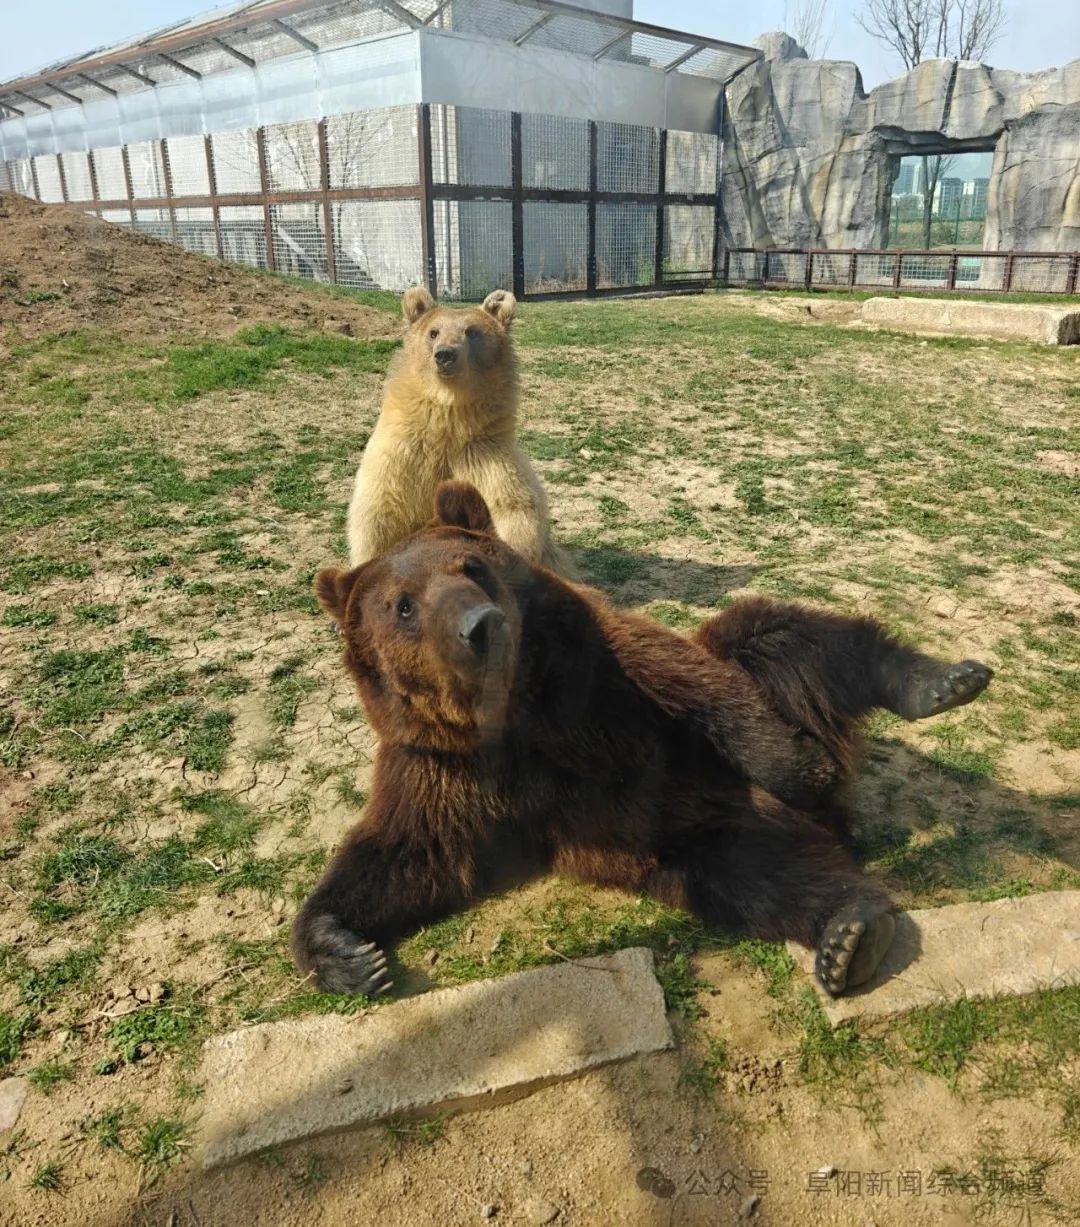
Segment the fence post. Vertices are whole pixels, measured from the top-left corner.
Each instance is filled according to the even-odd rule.
[[[93,151],[88,151],[87,156],[88,168],[91,190],[91,197],[94,202],[100,201],[100,195],[96,168]]]
[[[587,205],[587,242],[586,293],[590,296],[596,296],[598,277],[597,260],[597,203],[598,181],[598,126],[596,120],[589,120],[588,124],[589,140],[589,197]]]
[[[212,220],[215,238],[215,242],[218,259],[224,261],[224,252],[223,239],[220,218],[220,206],[218,200],[218,190],[212,140],[212,136],[208,134],[203,137],[211,204]]]
[[[61,155],[57,152],[56,159],[62,200],[65,204],[69,202],[69,198],[65,172]]]
[[[730,277],[730,248],[725,248],[723,254],[721,279],[724,289],[728,288]]]
[[[265,128],[260,126],[256,132],[258,161],[264,213],[264,239],[266,251],[267,268],[271,271],[276,271],[276,256],[273,243],[273,225],[271,207],[269,201],[270,179],[266,147]]]
[[[722,174],[723,136],[718,139],[716,153],[716,172],[714,186],[715,197],[712,257],[711,267],[714,280],[719,280],[720,276],[721,244],[721,235],[723,216]]]
[[[1076,252],[1072,256],[1066,284],[1066,293],[1072,295],[1076,293],[1078,280],[1080,276],[1080,252]]]
[[[41,195],[37,172],[35,156],[32,155],[27,158],[30,167],[31,181],[32,189],[36,200],[41,201]]]
[[[320,161],[320,186],[322,194],[322,204],[325,250],[328,278],[331,284],[337,284],[336,261],[333,234],[333,210],[329,195],[330,185],[329,160],[326,121],[325,117],[319,120],[317,127]]]
[[[1014,256],[1015,252],[1009,251],[1006,256],[1003,280],[1002,292],[1009,292],[1012,284]]]
[[[420,103],[417,108],[418,136],[418,160],[421,214],[422,264],[424,281],[431,295],[437,295],[437,275],[435,243],[431,124],[430,103]]]
[[[848,288],[854,290],[857,279],[857,252],[853,250],[850,255],[848,274]]]
[[[895,265],[893,275],[893,287],[895,291],[900,288],[902,276],[902,251],[898,248],[895,254]]]
[[[813,283],[813,262],[814,254],[813,249],[807,249],[805,259],[804,282],[804,289],[808,292],[812,289]]]
[[[168,212],[171,243],[178,244],[175,210],[172,202],[174,195],[172,181],[171,167],[166,139],[162,138],[159,142],[159,147],[165,186],[165,194],[168,201]]]
[[[946,289],[949,291],[954,291],[956,287],[956,282],[958,254],[954,248],[950,256],[948,269]]]
[[[523,204],[522,133],[522,117],[520,112],[515,111],[511,113],[511,167],[512,189],[512,240],[513,292],[517,298],[524,298],[525,287]]]
[[[129,148],[125,143],[121,148],[121,155],[122,165],[125,181],[125,188],[131,222],[134,229],[135,223],[135,215],[133,181],[131,172]]]
[[[666,176],[666,159],[668,132],[666,128],[661,128],[659,132],[658,151],[658,170],[655,243],[654,284],[658,288],[663,284],[664,276],[663,264],[664,248]]]

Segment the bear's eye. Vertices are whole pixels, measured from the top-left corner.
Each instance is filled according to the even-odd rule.
[[[432,340],[433,339],[437,338],[439,330],[436,328],[430,329],[429,336]]]
[[[403,621],[409,621],[413,616],[415,612],[415,606],[411,599],[406,596],[402,596],[397,603],[396,611],[399,618]]]
[[[487,578],[487,569],[481,561],[475,558],[467,558],[463,564],[463,575],[474,583],[479,583]]]
[[[470,340],[475,340],[479,335],[479,329],[474,326],[471,326],[466,329],[466,337]]]

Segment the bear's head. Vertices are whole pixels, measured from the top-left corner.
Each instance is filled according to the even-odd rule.
[[[315,578],[315,591],[322,608],[335,619],[346,642],[345,662],[356,680],[374,727],[381,737],[445,749],[470,747],[499,737],[505,727],[517,667],[522,621],[521,598],[533,569],[495,537],[489,508],[473,486],[446,481],[436,490],[434,522],[383,555],[347,573],[334,569],[321,570]]]
[[[498,289],[487,296],[481,308],[452,308],[439,305],[426,289],[416,286],[404,294],[402,302],[403,314],[410,325],[405,342],[405,349],[411,369],[422,372],[441,386],[465,384],[478,378],[489,378],[493,372],[512,372],[514,356],[509,330],[517,306],[514,294]]]

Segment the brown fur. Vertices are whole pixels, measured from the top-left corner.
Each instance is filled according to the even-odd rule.
[[[689,640],[532,566],[494,537],[485,502],[466,485],[440,487],[435,524],[382,557],[350,572],[322,571],[315,586],[321,603],[343,628],[346,661],[380,741],[373,789],[364,820],[350,835],[299,915],[292,944],[298,963],[328,989],[369,992],[385,986],[384,957],[359,947],[360,941],[391,942],[459,908],[488,888],[513,854],[521,878],[551,870],[590,882],[651,894],[713,923],[737,925],[760,937],[817,944],[831,919],[856,908],[864,926],[891,906],[884,886],[852,863],[838,838],[848,826],[836,792],[854,768],[858,719],[874,706],[895,704],[897,680],[913,669],[928,677],[943,667],[898,643],[875,624],[757,598],[735,604]]]
[[[540,481],[515,440],[518,393],[517,363],[510,332],[517,301],[507,291],[495,290],[478,310],[440,307],[425,289],[413,288],[403,296],[403,311],[411,326],[386,380],[379,420],[367,446],[358,471],[348,517],[349,556],[354,567],[381,554],[426,524],[437,485],[446,478],[457,478],[475,485],[489,505],[498,535],[531,562],[569,575],[570,565],[551,539],[546,496]],[[453,361],[441,367],[439,356],[453,354]]]

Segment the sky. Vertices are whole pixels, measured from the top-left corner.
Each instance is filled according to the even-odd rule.
[[[106,7],[81,0],[38,0],[15,7],[4,26],[4,37],[0,45],[0,82],[24,75],[48,63],[158,28],[209,8],[204,0],[112,0]],[[1009,20],[1007,32],[989,59],[995,66],[1034,71],[1080,58],[1080,4],[1058,0],[1004,0]],[[716,0],[635,0],[635,15],[641,20],[747,44],[765,30],[784,28],[785,0],[759,0],[753,4],[721,3]],[[890,54],[859,28],[852,15],[862,0],[827,0],[826,30],[829,35],[828,57],[853,60],[860,66],[867,89],[897,74],[901,67]]]

